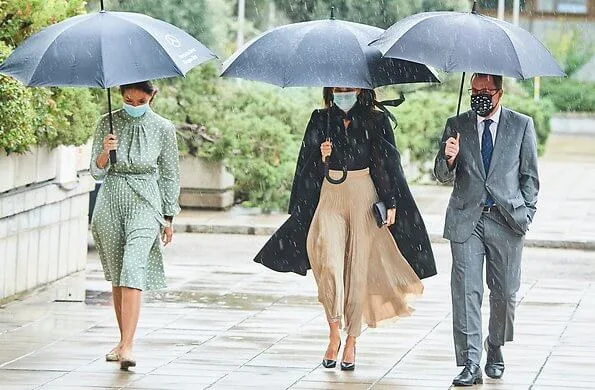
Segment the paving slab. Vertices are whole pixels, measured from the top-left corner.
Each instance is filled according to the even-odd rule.
[[[266,236],[179,233],[175,237],[174,245],[165,250],[169,289],[145,295],[135,350],[138,366],[129,372],[121,372],[117,363],[104,362],[104,355],[117,341],[117,331],[110,300],[109,284],[104,281],[97,254],[91,251],[87,270],[61,280],[35,293],[0,308],[0,321],[7,326],[0,327],[0,389],[42,389],[46,390],[101,389],[380,389],[446,389],[459,370],[454,363],[449,291],[450,252],[447,244],[434,245],[439,274],[425,281],[425,294],[413,302],[416,310],[412,316],[390,321],[375,329],[365,329],[358,343],[357,369],[352,373],[324,369],[319,365],[327,343],[325,316],[317,301],[314,278],[273,272],[251,261],[254,255],[266,240]],[[595,340],[592,336],[592,325],[595,321],[595,251],[527,248],[523,262],[523,275],[516,321],[516,341],[505,346],[506,376],[500,381],[486,379],[483,389],[524,389],[595,388]],[[80,302],[62,302],[60,298],[68,294],[83,297]],[[483,309],[484,323],[487,327],[487,292]]]

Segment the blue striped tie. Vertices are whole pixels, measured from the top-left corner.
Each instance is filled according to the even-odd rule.
[[[490,126],[493,122],[491,119],[486,119],[483,121],[484,129],[482,137],[481,152],[486,178],[488,174],[491,162],[493,151],[493,141]],[[489,194],[486,200],[486,206],[490,207],[494,206],[495,202]]]

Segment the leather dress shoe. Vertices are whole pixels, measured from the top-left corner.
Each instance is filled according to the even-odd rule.
[[[492,345],[486,337],[484,344],[484,346],[487,352],[487,359],[485,367],[485,372],[487,376],[493,379],[498,379],[502,378],[505,369],[501,347]]]
[[[476,384],[482,384],[483,382],[481,369],[478,364],[468,360],[463,370],[458,376],[454,378],[453,382],[452,382],[454,386],[472,386]]]

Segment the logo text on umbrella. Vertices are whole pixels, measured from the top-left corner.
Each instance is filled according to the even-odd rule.
[[[167,42],[167,43],[176,48],[179,48],[181,45],[181,43],[179,39],[172,35],[168,34],[164,36],[166,37],[165,38]]]

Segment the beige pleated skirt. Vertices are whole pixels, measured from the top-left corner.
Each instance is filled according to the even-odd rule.
[[[368,169],[348,172],[347,180],[339,185],[331,184],[325,179],[321,191],[319,203],[311,224],[307,239],[307,251],[312,270],[318,287],[318,298],[324,307],[329,323],[345,320],[345,329],[349,335],[356,337],[361,334],[362,324],[375,328],[378,322],[396,317],[410,315],[412,311],[406,300],[412,295],[421,295],[423,291],[423,284],[400,252],[388,228],[377,226],[372,208],[373,203],[379,200]],[[330,171],[331,177],[336,178],[341,176],[341,171]]]

